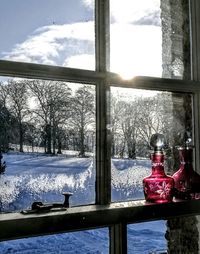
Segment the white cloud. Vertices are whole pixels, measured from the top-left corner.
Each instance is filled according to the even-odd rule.
[[[61,57],[68,57],[61,54],[69,53],[67,54],[73,53],[77,53],[75,51],[84,52],[91,48],[88,42],[93,43],[94,39],[94,22],[85,22],[83,23],[79,23],[60,25],[54,25],[50,26],[42,27],[38,29],[21,44],[16,44],[14,48],[10,52],[4,53],[6,59],[20,61],[31,62],[45,64],[57,64],[62,65]],[[79,44],[76,44],[78,40]]]
[[[139,76],[151,76],[160,77],[162,74],[162,37],[161,28],[156,26],[143,26],[128,24],[118,24],[116,23],[111,26],[111,65],[111,71],[120,74],[124,78],[128,79],[134,77],[135,75]],[[88,69],[92,70],[95,64],[93,55],[85,54],[79,54],[67,58],[64,64],[65,66],[83,69]]]
[[[130,23],[138,20],[142,18],[150,13],[157,11],[160,7],[160,0],[115,0],[111,0],[110,6],[111,12],[111,17],[117,22]]]
[[[68,58],[66,60],[63,65],[66,66],[70,67],[75,68],[83,69],[94,70],[95,63],[95,59],[93,55],[86,54],[83,54],[79,55],[75,55]]]
[[[113,14],[116,18],[117,22],[111,24],[111,71],[118,73],[127,78],[137,75],[156,76],[161,76],[162,68],[162,35],[160,26],[146,25],[139,26],[128,22],[141,17],[146,13],[150,12],[158,7],[159,0],[111,0]],[[94,47],[94,22],[82,22],[70,24],[45,26],[38,29],[21,44],[16,44],[12,50],[5,54],[5,59],[44,64],[48,64],[88,69],[94,70],[95,66]],[[92,0],[84,0],[85,4],[90,5]]]
[[[136,21],[137,21],[147,15],[160,10],[160,0],[110,0],[110,13],[111,17],[115,22],[130,23]],[[93,10],[94,8],[94,0],[81,0],[85,7],[86,7]]]
[[[95,10],[94,9],[94,4],[95,0],[82,0],[82,2],[85,6],[86,7],[89,9]]]

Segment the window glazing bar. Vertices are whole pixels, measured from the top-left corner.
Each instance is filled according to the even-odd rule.
[[[5,76],[13,77],[30,78],[35,79],[33,78],[43,79],[54,80],[69,81],[74,81],[88,84],[93,83],[97,80],[105,79],[105,74],[103,73],[87,70],[79,69],[64,67],[55,66],[40,64],[17,62],[16,62],[4,60],[0,60],[0,75]]]
[[[188,92],[194,93],[198,91],[200,91],[200,82],[198,81],[181,80],[175,79],[169,79],[150,77],[138,76],[130,80],[122,80],[117,74],[113,73],[107,73],[107,83],[108,83],[112,86],[124,88],[134,88],[139,89],[156,90],[160,91],[177,92]]]
[[[191,43],[191,68],[192,80],[196,81],[200,81],[200,28],[200,1],[198,0],[191,0],[189,1],[190,5],[190,17]],[[195,166],[196,170],[200,173],[200,93],[199,88],[197,92],[194,96],[194,126],[195,148]],[[200,86],[199,83],[198,86]]]
[[[110,92],[108,87],[106,87],[104,82],[99,82],[96,86],[96,204],[101,205],[105,205],[111,203],[111,162],[110,151],[111,151],[110,147],[109,130],[108,125],[109,127],[109,96]]]
[[[198,0],[189,0],[190,12],[190,18],[191,44],[191,65],[192,71],[191,69],[192,75],[192,80],[199,81],[200,81],[200,48],[199,44],[200,38],[200,14],[199,16],[200,10],[200,1]]]
[[[200,172],[200,92],[196,92],[198,93],[194,94],[193,101],[193,122],[194,128],[193,127],[194,134],[193,132],[195,148],[194,155],[194,163],[195,169],[199,174]]]
[[[106,83],[106,74],[105,78],[98,82],[96,88],[96,127],[97,131],[96,138],[96,204],[109,204],[111,201],[111,176],[110,153],[110,149],[109,130],[108,128],[110,119],[109,118],[109,87]],[[109,68],[109,0],[95,0],[95,33],[96,39],[95,43],[96,47],[96,71],[101,73],[105,73]]]
[[[106,87],[110,84],[110,85],[120,87],[125,87],[141,89],[150,89],[163,91],[186,92],[193,92],[200,91],[200,82],[194,78],[194,81],[169,79],[158,78],[150,77],[146,77],[138,76],[130,80],[124,80],[117,74],[109,72],[98,71],[94,71],[79,69],[46,65],[42,65],[29,63],[16,62],[4,60],[0,60],[0,75],[5,76],[13,77],[30,78],[34,78],[43,79],[68,81],[75,82],[79,82],[87,84],[93,84],[99,81],[103,81],[107,84]]]
[[[109,25],[110,27],[109,21],[110,17],[109,12],[109,0],[95,0],[95,43],[96,69],[97,71],[104,72],[109,71],[110,65],[110,32]]]
[[[116,224],[110,227],[110,244],[111,248],[110,249],[110,254],[126,254],[127,252],[127,225],[122,223],[118,223],[120,224]]]

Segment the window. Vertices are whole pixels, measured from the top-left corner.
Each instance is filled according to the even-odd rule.
[[[39,2],[41,1],[32,1],[29,3],[25,1],[21,1],[17,0],[13,2],[9,1],[9,2],[3,0],[1,6],[1,29],[2,39],[0,47],[0,58],[8,60],[24,62],[72,67],[79,68],[90,69],[94,70],[95,66],[94,61],[95,57],[94,52],[94,1],[91,1],[89,5],[88,3],[80,0],[78,5],[73,1],[67,1],[62,0],[54,1],[55,0]],[[20,15],[20,19],[16,17]]]
[[[1,197],[0,236],[0,241],[35,236],[54,235],[74,231],[80,231],[84,234],[84,230],[96,229],[87,233],[92,237],[93,233],[105,239],[105,248],[101,251],[108,251],[108,236],[110,253],[128,253],[130,246],[130,233],[132,229],[132,224],[154,220],[174,220],[174,224],[181,217],[199,214],[199,201],[175,202],[157,205],[151,204],[147,206],[139,191],[138,199],[121,190],[120,178],[118,192],[122,197],[116,197],[113,191],[113,169],[111,165],[111,161],[115,167],[120,167],[117,158],[111,159],[112,153],[119,154],[119,143],[124,140],[118,136],[122,130],[119,126],[115,135],[115,143],[112,142],[113,115],[114,95],[120,92],[120,96],[129,96],[137,94],[138,90],[144,95],[144,91],[152,95],[154,99],[159,100],[161,94],[162,98],[175,105],[179,116],[184,118],[178,126],[181,134],[187,129],[195,143],[195,167],[198,171],[200,163],[199,154],[199,94],[200,88],[199,83],[190,80],[198,80],[199,42],[198,11],[200,6],[198,1],[182,1],[177,1],[173,3],[166,1],[154,1],[144,0],[138,5],[137,1],[118,1],[118,10],[114,0],[78,1],[75,6],[74,1],[64,1],[51,1],[40,3],[36,1],[28,6],[26,1],[12,1],[12,10],[16,12],[23,10],[25,27],[11,19],[4,27],[0,27],[0,33],[4,35],[0,45],[0,64],[1,88],[8,84],[14,84],[16,88],[19,84],[28,83],[28,100],[32,115],[26,115],[26,134],[20,144],[19,126],[14,126],[17,118],[12,110],[13,130],[11,142],[7,141],[0,130],[0,139],[4,148],[9,148],[11,152],[22,149],[31,149],[31,154],[40,148],[47,152],[57,153],[57,159],[53,156],[47,159],[52,159],[50,164],[43,156],[44,164],[54,176],[32,178],[30,186],[35,186],[35,190],[43,190],[40,194],[36,193],[32,196],[27,185],[30,175],[18,179],[14,171],[13,177],[3,182],[7,172],[0,179],[2,183],[0,196],[5,192],[7,196]],[[35,212],[28,214],[19,213],[18,210],[30,208],[32,201],[53,202],[63,201],[57,197],[64,191],[72,191],[70,184],[62,186],[64,177],[57,178],[51,166],[63,166],[59,152],[60,148],[63,152],[67,146],[77,148],[77,142],[81,143],[81,132],[78,128],[79,121],[74,120],[78,115],[76,110],[81,101],[76,91],[89,90],[92,95],[92,113],[87,112],[88,123],[85,135],[85,142],[79,157],[76,162],[80,161],[83,167],[83,150],[85,149],[85,170],[92,182],[84,182],[84,174],[79,182],[77,174],[71,176],[72,183],[78,186],[70,200],[70,206],[67,210]],[[35,91],[38,85],[44,84],[44,89],[51,83],[55,94],[64,87],[60,94],[66,98],[71,88],[71,98],[69,107],[58,113],[57,108],[49,111],[50,127],[38,110],[41,104]],[[60,134],[66,134],[66,123],[61,122],[54,126],[54,121],[59,118],[60,112],[64,113],[71,128],[69,141],[65,137],[63,142],[59,143]],[[142,156],[146,155],[147,149],[139,138],[136,151]],[[16,208],[8,198],[18,198],[18,194],[28,196],[20,201],[20,206]],[[11,1],[3,1],[1,11],[5,10],[5,14],[11,11]],[[176,232],[169,223],[168,248],[173,248],[170,238],[171,233]],[[42,131],[42,127],[46,138],[41,135],[29,136],[30,131]],[[132,37],[132,31],[139,31],[138,26],[142,26],[140,35],[136,39]],[[184,229],[188,232],[197,232],[195,219],[191,217],[191,224],[195,231]],[[8,112],[2,108],[1,113],[10,114],[12,104],[10,100]],[[3,158],[9,166],[9,154],[3,153]],[[24,46],[30,46],[31,41],[35,43],[26,54]],[[31,29],[28,25],[32,19],[31,14],[36,19]],[[172,117],[175,109],[169,108],[167,113]],[[28,16],[24,10],[29,10],[33,4],[32,13]],[[56,105],[55,101],[48,103],[48,109]],[[9,39],[14,33],[10,27],[14,24],[16,35]],[[46,44],[38,44],[38,38],[45,40]],[[9,133],[9,128],[1,125],[2,130]],[[78,187],[87,183],[87,191]],[[126,8],[127,15],[122,15],[122,6]],[[132,60],[136,55],[140,56],[133,65]],[[180,236],[179,244],[184,244],[184,237]],[[52,100],[59,100],[58,96],[53,93]],[[51,132],[51,141],[47,139],[49,128]],[[155,46],[151,41],[152,37],[157,38]],[[50,20],[45,20],[45,14],[51,15]],[[136,49],[129,51],[134,41]],[[128,147],[126,143],[124,155],[128,154]],[[136,75],[142,75],[128,80],[124,79]],[[14,188],[22,180],[19,190]],[[61,32],[60,28],[66,28],[66,34]],[[159,107],[152,112],[157,112],[164,109]],[[45,95],[51,92],[49,88],[45,90]],[[50,183],[54,188],[49,193]],[[71,113],[70,118],[67,114],[68,108]],[[174,15],[174,10],[178,10],[178,14]],[[53,131],[56,125],[57,135]],[[37,154],[37,161],[42,158]],[[36,169],[37,162],[34,166],[34,174]],[[57,36],[50,39],[51,34]],[[152,100],[148,97],[147,104]],[[70,53],[67,59],[66,53]],[[140,102],[145,104],[142,98]],[[3,95],[1,101],[3,106]],[[38,183],[38,178],[42,184]],[[109,237],[107,232],[109,227]]]
[[[37,200],[42,200],[48,203],[56,201],[60,202],[64,202],[64,197],[61,193],[68,192],[74,193],[71,201],[71,205],[79,205],[95,203],[95,165],[94,161],[95,153],[95,91],[94,86],[83,84],[49,80],[35,79],[10,78],[1,82],[1,98],[3,98],[1,124],[1,135],[0,139],[3,156],[1,160],[6,162],[6,170],[5,174],[1,175],[1,192],[0,196],[1,202],[0,212],[18,211],[30,208],[32,203]]]
[[[135,76],[147,76],[171,78],[182,79],[186,79],[186,74],[188,71],[189,61],[186,66],[185,59],[189,60],[189,38],[188,15],[189,1],[171,3],[161,0],[152,0],[148,1],[144,0],[138,2],[129,0],[121,1],[110,0],[110,70],[119,74],[124,78],[131,78]]]
[[[33,237],[25,239],[15,240],[7,242],[1,242],[0,249],[2,254],[11,253],[21,253],[21,252],[42,254],[43,253],[56,253],[59,249],[59,253],[88,253],[86,252],[93,253],[109,253],[108,248],[108,229],[104,228],[99,230],[86,230],[78,232],[73,233],[69,233],[59,234],[47,236]],[[90,247],[92,243],[92,248]]]
[[[165,238],[165,233],[167,229],[166,226],[166,222],[164,221],[152,221],[154,222],[149,222],[132,224],[128,225],[128,253],[142,253],[147,254],[152,253],[150,254],[157,253],[165,253],[165,252],[167,248]],[[143,243],[145,244],[141,244],[141,236],[143,239]]]
[[[110,48],[111,61],[110,66],[111,71],[119,73],[123,78],[130,78],[137,75],[162,77],[162,30],[160,1],[156,1],[152,0],[148,1],[140,1],[140,2],[125,0],[127,1],[111,1],[110,8],[110,14],[111,18],[110,27],[110,32],[111,36],[110,39],[111,43]],[[126,16],[122,14],[126,12]]]
[[[166,139],[165,160],[165,170],[168,174],[172,174],[179,169],[178,151],[175,147],[184,145],[185,133],[187,133],[187,138],[192,139],[193,132],[192,105],[193,96],[189,93],[180,93],[126,88],[115,87],[111,86],[111,126],[110,130],[111,142],[111,159],[112,187],[112,201],[119,201],[144,199],[143,188],[142,182],[143,178],[151,174],[151,165],[150,154],[151,150],[150,141],[152,134],[157,133],[163,133]]]

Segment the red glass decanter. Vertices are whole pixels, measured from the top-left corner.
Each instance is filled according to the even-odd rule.
[[[152,167],[152,172],[150,176],[144,178],[143,181],[143,185],[144,193],[146,201],[152,202],[155,203],[162,203],[171,202],[173,198],[174,181],[172,177],[166,175],[164,169],[164,158],[163,149],[165,144],[164,140],[164,136],[161,134],[155,134],[151,136],[151,141],[150,143],[153,148],[154,146],[154,151],[151,155]]]
[[[186,145],[185,147],[180,147],[179,150],[180,167],[178,171],[172,176],[175,182],[175,189],[174,194],[176,199],[188,200],[189,199],[200,199],[200,175],[196,172],[194,171],[192,161],[193,163],[193,148],[187,144]]]

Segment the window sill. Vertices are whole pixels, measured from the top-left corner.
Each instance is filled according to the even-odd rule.
[[[74,207],[68,208],[67,211],[24,215],[20,213],[9,213],[0,215],[0,241],[25,237],[56,233],[80,230],[85,229],[110,226],[114,224],[123,223],[127,224],[130,223],[142,222],[151,220],[168,219],[172,217],[196,215],[200,214],[200,200],[178,201],[170,203],[156,204],[148,204],[143,200],[134,201],[113,203],[109,205],[93,205]]]

